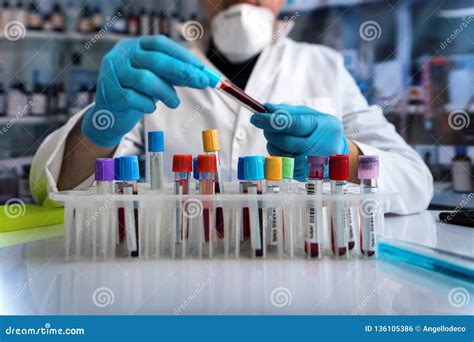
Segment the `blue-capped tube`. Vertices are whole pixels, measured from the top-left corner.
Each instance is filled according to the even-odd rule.
[[[149,163],[149,174],[151,189],[156,190],[162,190],[164,181],[163,168],[163,154],[165,146],[164,141],[164,131],[148,131],[148,141]]]

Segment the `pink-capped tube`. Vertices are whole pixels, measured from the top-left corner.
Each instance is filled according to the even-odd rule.
[[[308,204],[309,222],[305,236],[305,252],[308,257],[320,257],[322,254],[321,248],[322,238],[321,234],[324,227],[324,221],[322,205],[319,201],[312,201]],[[323,191],[324,170],[328,160],[328,156],[307,156],[308,166],[308,177],[306,181],[306,191],[308,195],[316,195],[314,196],[322,195]]]
[[[359,210],[360,218],[360,250],[363,255],[368,256],[372,256],[375,254],[376,234],[377,229],[380,227],[380,215],[378,203],[375,198],[367,197],[361,202]],[[359,156],[358,173],[358,177],[360,180],[360,192],[367,195],[376,193],[378,188],[377,180],[379,176],[379,160],[377,155],[365,155]]]

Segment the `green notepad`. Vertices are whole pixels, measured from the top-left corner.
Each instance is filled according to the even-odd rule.
[[[0,206],[0,232],[7,232],[25,229],[61,224],[64,222],[64,208],[48,208],[43,206],[30,204],[17,204],[11,205]]]

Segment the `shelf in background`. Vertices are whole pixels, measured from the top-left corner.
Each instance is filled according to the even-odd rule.
[[[101,35],[99,32],[87,34],[83,34],[75,32],[68,32],[40,31],[27,31],[24,38],[20,39],[21,40],[29,39],[32,40],[53,40],[71,42],[86,42],[95,39],[97,43],[100,41],[113,42],[117,41],[124,38],[136,37],[125,34],[106,33]],[[0,36],[0,40],[8,40],[3,32]],[[98,35],[98,38],[94,37]]]
[[[32,160],[33,160],[33,156],[22,156],[20,157],[15,157],[4,159],[0,159],[0,170],[17,170],[17,172],[21,172],[22,165],[26,165],[31,164]]]
[[[69,119],[69,115],[63,114],[58,115],[38,116],[31,116],[27,115],[18,117],[4,116],[0,117],[0,125],[4,125],[10,123],[14,125],[19,123],[25,125],[32,125],[46,123],[60,123],[65,122]]]

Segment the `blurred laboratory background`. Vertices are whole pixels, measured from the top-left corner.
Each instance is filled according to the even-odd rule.
[[[431,208],[454,208],[465,198],[470,197],[465,207],[472,206],[472,168],[471,161],[474,155],[474,2],[470,0],[435,1],[429,0],[365,1],[355,0],[287,0],[279,19],[295,24],[289,36],[294,40],[330,46],[344,54],[346,64],[369,103],[380,105],[386,115],[406,141],[418,151],[434,174],[436,191]],[[28,187],[29,168],[36,149],[46,136],[66,121],[68,117],[94,100],[95,83],[101,58],[121,38],[145,34],[165,34],[176,40],[186,42],[181,33],[183,25],[190,20],[201,21],[200,0],[144,0],[140,1],[70,0],[40,0],[36,1],[0,0],[0,204],[13,197],[32,202]]]

